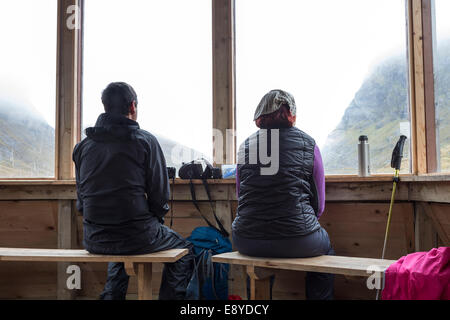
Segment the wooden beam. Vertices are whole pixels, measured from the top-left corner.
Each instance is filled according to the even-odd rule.
[[[409,39],[410,61],[410,83],[411,91],[410,95],[411,103],[412,149],[413,169],[413,174],[421,174],[434,173],[438,171],[436,131],[435,96],[434,87],[434,62],[433,51],[434,47],[433,36],[433,16],[431,0],[409,0],[408,4],[409,20]]]
[[[77,245],[77,229],[76,216],[72,209],[72,203],[68,200],[60,200],[58,204],[58,248],[75,248]],[[57,264],[57,296],[59,300],[70,300],[75,298],[75,290],[69,290],[66,285],[67,275],[66,271],[71,262]]]
[[[417,175],[418,171],[417,154],[417,147],[416,120],[415,105],[416,107],[415,84],[415,77],[414,46],[414,41],[413,4],[413,0],[407,0],[407,23],[408,41],[409,73],[408,72],[409,79],[409,85],[410,93],[409,91],[410,107],[411,135],[411,170],[413,175]]]
[[[433,202],[442,203],[450,203],[450,185],[448,182],[444,182],[425,182],[409,183],[409,201]]]
[[[432,7],[431,0],[422,0],[422,17],[423,35],[424,83],[425,111],[426,139],[427,169],[427,173],[432,173],[437,172],[438,168],[437,154],[436,125],[434,75],[434,57],[433,24]]]
[[[82,134],[81,133],[82,129],[83,109],[82,103],[83,91],[83,79],[84,45],[84,26],[85,4],[85,0],[78,0],[80,10],[79,15],[80,13],[80,28],[78,32],[78,38],[76,44],[78,45],[77,52],[77,65],[76,74],[77,86],[76,90],[77,103],[75,113],[76,111],[76,128],[75,132],[76,136],[76,142],[81,141]]]
[[[326,195],[325,197],[327,202],[359,201],[382,201],[386,202],[390,201],[392,193],[393,184],[392,180],[388,182],[375,182],[341,183],[326,183]],[[398,185],[395,197],[396,201],[408,201],[408,184],[403,182]]]
[[[56,179],[61,180],[73,179],[75,175],[72,159],[73,148],[79,140],[80,122],[80,108],[81,94],[80,87],[81,81],[79,75],[81,68],[81,26],[79,19],[83,2],[82,0],[59,0],[58,4],[57,43],[57,86],[56,109],[56,158],[55,165]],[[60,200],[58,212],[58,248],[70,249],[74,247],[77,238],[76,221],[70,201]],[[58,299],[74,299],[74,291],[68,291],[66,287],[66,270],[69,263],[58,263],[58,284]]]
[[[80,128],[79,109],[81,96],[79,76],[81,57],[81,25],[72,27],[74,11],[69,10],[72,8],[80,8],[81,0],[59,0],[58,5],[57,75],[56,122],[56,177],[60,180],[74,179],[74,166],[72,160],[72,152],[74,147],[78,140]]]
[[[33,182],[27,181],[0,181],[0,201],[41,200],[76,200],[76,192],[75,181],[37,181]],[[326,183],[326,202],[389,202],[392,190],[392,176],[391,179],[379,182],[375,181],[364,181],[338,182],[334,180]],[[422,176],[416,177],[402,178],[395,196],[396,202],[409,201],[415,201],[445,203],[450,203],[450,180],[448,176]],[[213,181],[209,183],[213,201],[236,201],[236,187],[234,182],[218,183]],[[188,185],[184,183],[176,183],[174,187],[174,201],[191,201],[191,196]],[[200,202],[209,200],[202,185],[195,184],[197,198]]]
[[[425,86],[424,63],[423,29],[422,12],[422,0],[410,0],[408,5],[409,19],[410,65],[411,107],[412,146],[413,174],[423,174],[427,173],[427,153],[426,124],[425,101]]]
[[[213,46],[213,129],[217,130],[213,141],[214,147],[214,162],[216,165],[236,162],[236,138],[235,134],[236,126],[235,95],[235,19],[234,10],[235,0],[212,0],[213,22],[212,21]],[[217,136],[219,132],[222,137]],[[232,135],[229,135],[231,129]]]

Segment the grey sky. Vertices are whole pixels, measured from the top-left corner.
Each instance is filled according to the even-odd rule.
[[[327,0],[313,1],[279,0],[242,0],[237,3],[237,68],[239,72],[237,78],[238,98],[238,126],[239,140],[248,136],[255,127],[243,124],[252,120],[254,109],[263,95],[271,89],[284,89],[293,94],[297,103],[297,126],[314,137],[322,148],[328,134],[335,128],[365,78],[374,66],[387,56],[404,54],[406,60],[406,33],[405,6],[403,0],[349,0],[343,1]]]

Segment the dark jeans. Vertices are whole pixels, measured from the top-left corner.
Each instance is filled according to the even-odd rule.
[[[186,293],[186,288],[192,275],[194,263],[193,245],[188,241],[182,238],[178,233],[163,225],[162,224],[151,247],[145,249],[141,252],[137,252],[133,254],[145,254],[172,249],[189,249],[189,253],[185,256],[174,263],[165,263],[162,276],[162,282],[160,287],[159,296],[159,300],[184,300]],[[100,296],[101,300],[125,300],[129,281],[129,277],[126,272],[123,263],[108,263],[108,275],[104,290]]]
[[[312,234],[296,238],[292,238],[277,240],[258,240],[242,238],[233,233],[233,243],[235,248],[241,253],[249,256],[260,257],[285,258],[302,258],[326,255],[335,255],[334,250],[332,249],[328,233],[322,228]],[[334,293],[334,275],[321,273],[307,272],[306,277],[306,298],[309,300],[332,300]]]

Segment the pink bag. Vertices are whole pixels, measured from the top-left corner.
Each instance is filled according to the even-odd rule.
[[[382,293],[382,300],[450,300],[450,247],[442,247],[437,249],[435,248],[428,252],[418,252],[403,257],[393,264],[386,270],[385,277],[385,287]]]

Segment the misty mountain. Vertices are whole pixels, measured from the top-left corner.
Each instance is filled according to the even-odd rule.
[[[207,159],[208,161],[212,161],[206,155],[197,150],[193,149],[167,138],[157,134],[155,135],[163,151],[165,156],[166,164],[169,167],[176,167],[178,175],[178,170],[181,166],[183,162],[187,162],[198,159],[203,158]]]
[[[35,110],[25,103],[12,101],[0,98],[0,178],[53,177],[55,158],[54,149],[55,143],[54,130]]]
[[[438,53],[436,56],[437,64],[437,68],[435,68],[435,77],[436,81],[435,83],[436,89],[435,94],[436,112],[436,116],[438,120],[436,124],[438,129],[438,136],[437,138],[440,144],[440,149],[438,146],[438,162],[440,159],[440,167],[442,171],[450,171],[450,40],[438,48]]]
[[[8,100],[0,98],[0,178],[46,178],[54,176],[55,156],[55,131],[42,117],[36,110],[27,103]],[[183,161],[188,161],[205,156],[201,153],[193,149],[161,136],[155,135],[157,138],[166,157],[167,166],[176,167],[178,170]]]
[[[408,80],[406,61],[405,57],[393,57],[381,63],[363,83],[345,112],[339,124],[328,137],[325,146],[322,151],[327,174],[354,174],[358,169],[358,154],[357,148],[359,135],[367,135],[370,143],[370,157],[372,173],[392,173],[390,162],[393,149],[401,133],[400,124],[407,126],[409,121]],[[436,95],[437,113],[441,119],[438,123],[440,127],[440,143],[443,151],[450,152],[450,89],[450,42],[438,49],[437,62],[435,67],[436,73]],[[402,166],[402,172],[409,172],[408,162],[410,150],[406,146]],[[443,169],[450,168],[450,157],[441,164]]]

